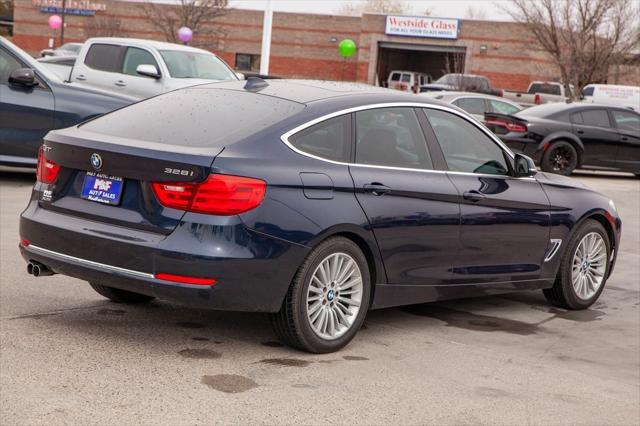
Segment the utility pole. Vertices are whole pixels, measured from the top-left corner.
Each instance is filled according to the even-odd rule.
[[[264,13],[263,26],[262,46],[261,51],[260,74],[267,75],[269,74],[269,64],[271,44],[272,27],[273,13],[272,8],[272,4],[271,0],[267,0]]]
[[[67,0],[62,0],[62,9],[60,14],[61,18],[60,39],[60,45],[61,47],[64,42],[65,19],[66,1]]]

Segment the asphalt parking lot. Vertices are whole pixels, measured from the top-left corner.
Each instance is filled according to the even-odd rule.
[[[618,424],[640,424],[640,180],[623,175],[578,174],[576,178],[612,197],[623,218],[623,236],[617,266],[600,300],[588,311],[570,312],[548,306],[540,291],[371,312],[356,339],[340,353],[312,356],[277,344],[264,315],[200,311],[158,301],[146,306],[125,306],[107,302],[83,282],[62,276],[35,278],[26,274],[26,265],[17,252],[19,213],[26,203],[34,178],[33,174],[0,171],[0,424],[200,424],[207,423],[258,424],[348,424]]]

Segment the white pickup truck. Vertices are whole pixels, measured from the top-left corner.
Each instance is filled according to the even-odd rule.
[[[503,97],[519,104],[525,107],[547,103],[560,102],[565,102],[571,98],[566,92],[565,86],[559,82],[534,81],[530,83],[527,92],[520,92],[504,91]],[[571,92],[575,93],[573,85],[570,85]]]
[[[145,98],[179,88],[215,81],[228,80],[238,80],[236,73],[222,60],[214,54],[205,50],[177,44],[128,38],[91,38],[84,43],[71,70],[70,81],[130,95]]]

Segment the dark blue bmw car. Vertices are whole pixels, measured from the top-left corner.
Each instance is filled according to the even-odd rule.
[[[317,353],[335,351],[350,342],[370,309],[521,290],[542,289],[549,302],[570,309],[585,309],[596,301],[613,269],[620,238],[621,222],[612,200],[566,177],[537,172],[530,158],[513,153],[483,125],[455,107],[406,94],[350,84],[251,79],[246,82],[219,83],[188,88],[149,99],[82,124],[47,134],[39,157],[38,180],[20,222],[20,249],[32,275],[64,274],[87,281],[98,293],[118,303],[142,303],[156,297],[206,309],[270,312],[277,336],[291,346]]]

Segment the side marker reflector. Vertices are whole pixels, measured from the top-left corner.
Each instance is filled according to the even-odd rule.
[[[171,274],[167,273],[158,273],[154,275],[156,279],[157,279],[179,283],[184,284],[199,285],[203,285],[210,286],[216,284],[217,280],[210,278],[205,278],[188,276]]]

